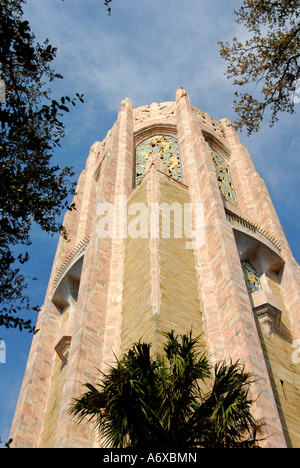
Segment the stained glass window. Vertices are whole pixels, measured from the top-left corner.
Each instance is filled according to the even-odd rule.
[[[253,294],[252,293],[261,289],[261,285],[259,277],[256,271],[250,264],[250,263],[243,261],[242,263],[242,267],[246,284],[249,294]]]
[[[160,157],[163,163],[163,167],[168,170],[168,174],[173,178],[179,181],[182,181],[181,165],[180,162],[179,148],[177,140],[173,137],[162,135],[156,135],[140,143],[136,149],[136,173],[135,178],[137,184],[144,177],[147,160],[151,154],[155,153]]]
[[[231,176],[229,171],[229,167],[225,160],[214,150],[211,147],[211,152],[215,165],[217,173],[217,178],[219,185],[220,190],[225,200],[231,203],[237,207],[237,202]]]

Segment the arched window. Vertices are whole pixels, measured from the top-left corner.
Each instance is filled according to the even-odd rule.
[[[256,271],[249,262],[245,261],[242,261],[242,267],[246,284],[248,291],[249,294],[253,294],[252,293],[261,289],[261,285],[259,277]]]
[[[237,202],[235,193],[230,173],[228,164],[226,162],[215,150],[211,148],[211,154],[215,164],[217,174],[217,178],[220,190],[225,200],[231,203],[237,207]]]
[[[139,183],[145,175],[145,170],[147,161],[150,155],[154,153],[162,159],[163,166],[168,172],[169,176],[179,181],[182,181],[182,176],[178,141],[173,137],[165,135],[155,135],[145,140],[137,146],[136,151],[135,184]]]

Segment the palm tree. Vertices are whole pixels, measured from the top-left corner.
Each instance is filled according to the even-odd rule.
[[[199,337],[193,338],[191,332],[187,335],[177,335],[172,331],[165,334],[167,341],[163,348],[164,355],[152,354],[150,344],[139,342],[135,343],[121,359],[117,359],[115,367],[110,367],[107,373],[101,372],[100,385],[85,384],[85,392],[80,398],[75,399],[70,409],[70,413],[80,423],[85,419],[93,421],[106,446],[113,448],[157,449],[222,448],[255,448],[259,442],[258,435],[262,432],[263,422],[254,419],[251,413],[252,400],[249,395],[252,381],[250,376],[238,362],[229,364],[219,363],[211,370],[206,354],[199,352]]]

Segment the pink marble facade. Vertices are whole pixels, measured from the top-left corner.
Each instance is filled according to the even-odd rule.
[[[44,303],[37,322],[38,334],[34,336],[10,436],[13,440],[13,447],[37,448],[40,444],[51,380],[56,346],[63,336],[71,336],[69,355],[55,439],[55,447],[98,447],[91,425],[76,425],[66,413],[72,398],[81,393],[81,383],[97,381],[96,368],[103,368],[114,360],[114,353],[119,354],[122,317],[122,300],[125,250],[123,237],[101,238],[97,235],[97,203],[108,202],[116,205],[121,196],[128,196],[134,188],[134,148],[138,143],[155,134],[175,135],[179,141],[183,178],[183,182],[188,188],[191,203],[202,203],[204,207],[205,243],[194,250],[199,293],[199,300],[208,352],[213,362],[223,359],[239,360],[258,378],[253,387],[254,396],[259,396],[254,409],[256,416],[266,420],[266,435],[270,436],[263,445],[267,447],[287,447],[253,311],[253,305],[249,297],[242,272],[240,256],[233,227],[226,215],[225,204],[219,189],[214,165],[208,144],[211,139],[228,155],[228,162],[239,206],[231,211],[253,222],[281,247],[274,252],[284,267],[281,277],[281,294],[288,314],[293,341],[300,338],[300,271],[288,245],[265,184],[256,171],[246,148],[240,142],[237,134],[227,118],[218,122],[192,105],[186,90],[179,88],[174,102],[160,103],[133,109],[129,98],[122,101],[117,121],[102,142],[96,142],[91,148],[85,168],[79,179],[75,201],[77,210],[66,214],[65,225],[70,234],[70,243],[60,238]],[[65,323],[53,298],[58,297],[64,276],[83,257],[77,301],[71,299],[73,310]],[[152,276],[155,287],[160,288],[156,277]],[[156,199],[154,183],[151,198]],[[155,239],[151,248],[157,248]]]

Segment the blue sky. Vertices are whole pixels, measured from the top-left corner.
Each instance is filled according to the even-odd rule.
[[[72,165],[76,173],[75,181],[83,169],[91,146],[94,142],[103,140],[115,121],[122,100],[128,96],[135,107],[155,102],[174,101],[176,90],[181,86],[187,90],[193,105],[208,113],[217,120],[225,117],[235,120],[233,109],[234,88],[225,75],[226,64],[219,56],[218,40],[230,40],[234,35],[242,39],[247,36],[242,27],[234,22],[233,10],[239,8],[240,0],[112,0],[112,16],[108,16],[102,0],[27,0],[24,17],[30,22],[31,28],[40,43],[48,37],[52,45],[58,48],[54,69],[64,76],[64,80],[57,82],[53,88],[53,98],[67,95],[71,97],[77,92],[84,94],[85,103],[77,105],[64,119],[66,134],[61,147],[56,150],[53,162],[63,166]],[[300,229],[299,205],[300,185],[299,165],[300,157],[300,102],[294,115],[282,115],[275,127],[269,128],[267,121],[258,133],[247,139],[245,133],[240,134],[240,139],[247,147],[259,174],[264,178],[296,261],[300,262],[300,248],[298,240]],[[0,436],[3,442],[7,440],[24,372],[32,338],[27,332],[8,331],[2,327],[0,337],[6,341],[6,364],[0,364]],[[34,304],[42,305],[57,244],[57,237],[51,237],[33,226],[32,234],[31,259],[24,271],[39,280],[29,285],[28,292]]]

